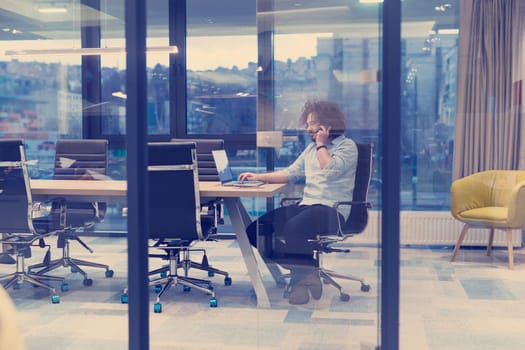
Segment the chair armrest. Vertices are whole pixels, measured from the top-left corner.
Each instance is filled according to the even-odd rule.
[[[102,222],[104,220],[107,210],[107,204],[104,202],[94,202],[96,220],[97,218],[98,222]]]
[[[35,203],[32,210],[32,217],[35,228],[45,230],[50,234],[64,229],[66,225],[66,221],[67,203],[65,199],[66,198],[58,197],[48,201]]]
[[[58,217],[58,222],[59,228],[60,230],[65,228],[66,224],[67,203],[65,199],[66,198],[55,198],[52,202],[52,214],[50,215],[57,215]]]
[[[371,203],[367,201],[342,201],[334,203],[334,207],[336,209],[342,206],[356,206],[360,205],[364,206],[368,209],[371,209],[372,207]]]
[[[201,209],[200,213],[201,219],[201,223],[204,230],[210,235],[216,234],[218,230],[219,225],[224,224],[224,215],[223,206],[224,200],[220,197],[210,199],[208,198],[200,204]]]
[[[525,181],[521,181],[516,184],[512,189],[508,204],[508,223],[509,227],[516,228],[524,228],[525,224],[525,215],[523,215],[523,211],[525,208]]]
[[[490,205],[490,191],[493,183],[493,179],[485,178],[491,174],[477,173],[454,181],[451,186],[450,197],[450,201],[451,213],[456,219],[461,220],[459,217],[461,213],[467,210],[484,207]]]
[[[280,206],[283,206],[291,204],[296,204],[300,202],[301,198],[299,197],[282,197],[280,201]]]

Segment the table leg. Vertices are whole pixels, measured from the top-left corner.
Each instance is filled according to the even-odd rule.
[[[224,198],[237,239],[248,273],[257,297],[257,303],[259,307],[270,308],[270,303],[268,295],[263,283],[262,278],[253,249],[248,239],[246,232],[246,228],[250,221],[249,215],[247,213],[239,198]]]

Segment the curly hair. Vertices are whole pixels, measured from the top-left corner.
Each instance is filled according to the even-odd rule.
[[[315,115],[320,123],[325,126],[330,127],[330,137],[335,138],[345,133],[346,128],[344,115],[339,106],[335,102],[327,101],[308,100],[305,104],[302,111],[300,119],[301,125],[306,125],[308,116],[311,114]]]

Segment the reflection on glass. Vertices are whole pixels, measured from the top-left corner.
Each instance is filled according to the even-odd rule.
[[[256,36],[234,35],[226,37],[211,36],[213,37],[188,38],[188,60],[187,105],[188,112],[187,123],[187,134],[254,134],[256,126],[256,57]]]
[[[24,140],[28,159],[38,160],[37,164],[29,168],[31,178],[48,178],[52,177],[54,153],[54,145],[57,138],[79,138],[82,134],[82,104],[80,62],[80,57],[70,57],[66,60],[62,61],[60,57],[49,57],[39,56],[20,59],[11,59],[3,55],[0,64],[0,95],[2,99],[0,110],[0,137],[19,138]],[[9,48],[28,45],[28,42],[14,42],[0,41],[0,52],[4,53]],[[44,47],[50,43],[35,42],[33,47]]]

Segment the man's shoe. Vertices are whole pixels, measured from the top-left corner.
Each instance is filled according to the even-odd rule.
[[[15,264],[16,262],[16,260],[8,254],[6,253],[0,253],[0,264]]]
[[[297,284],[292,286],[292,290],[289,295],[289,299],[288,300],[290,304],[295,305],[300,305],[307,304],[309,301],[309,296],[308,289],[306,286]]]
[[[313,299],[318,300],[321,298],[322,294],[322,283],[319,275],[319,271],[317,269],[316,271],[308,275],[302,282],[305,286],[307,286],[313,298]]]

